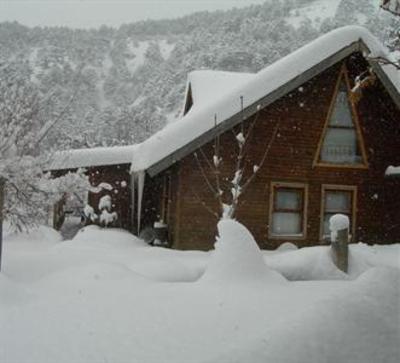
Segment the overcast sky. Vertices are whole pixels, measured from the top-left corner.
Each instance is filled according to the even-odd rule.
[[[151,19],[172,18],[181,16],[198,11],[224,9],[262,3],[266,0],[0,0],[0,21],[17,21],[28,26],[43,25],[63,25],[73,27],[97,27],[102,24],[113,26],[140,20]]]

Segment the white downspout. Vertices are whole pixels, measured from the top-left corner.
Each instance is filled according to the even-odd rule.
[[[137,211],[137,231],[139,235],[141,227],[141,222],[142,206],[143,194],[145,179],[145,172],[143,171],[139,171],[138,173],[137,171],[138,183],[138,187],[137,191],[138,191]]]

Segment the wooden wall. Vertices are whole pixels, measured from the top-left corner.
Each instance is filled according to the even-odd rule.
[[[279,131],[265,162],[257,177],[242,196],[236,218],[249,228],[262,248],[275,248],[285,241],[291,241],[300,246],[320,244],[321,189],[323,184],[352,185],[358,188],[356,233],[353,241],[376,243],[400,241],[400,180],[389,180],[384,178],[384,171],[388,165],[400,165],[400,114],[379,81],[365,91],[357,106],[357,110],[369,165],[369,169],[338,168],[312,166],[332,98],[341,64],[337,64],[260,112],[247,153],[247,172],[251,171],[253,165],[259,163],[266,144],[271,139],[274,126],[279,121]],[[173,172],[174,178],[169,225],[173,233],[173,247],[180,249],[211,249],[215,239],[217,218],[206,208],[218,211],[216,200],[210,191],[194,156],[190,155],[179,162]],[[268,237],[269,202],[271,182],[289,182],[308,184],[307,233],[305,240],[275,239]],[[223,158],[223,177],[232,179],[237,146],[233,133],[229,131],[220,136],[221,151]],[[352,55],[346,62],[351,79],[365,69],[365,63],[359,55]],[[204,146],[202,150],[210,161],[214,152],[214,142]],[[205,159],[199,157],[203,169],[212,181],[214,176]],[[245,122],[245,129],[251,122],[252,118]]]
[[[96,213],[99,213],[98,206],[100,198],[107,194],[111,196],[112,202],[112,210],[118,213],[118,220],[113,225],[113,226],[131,230],[131,206],[130,175],[129,173],[130,165],[122,165],[95,167],[89,168],[87,172],[90,182],[93,187],[97,187],[102,182],[110,184],[113,187],[111,191],[105,189],[97,193],[89,193],[88,198],[88,204],[94,208]]]

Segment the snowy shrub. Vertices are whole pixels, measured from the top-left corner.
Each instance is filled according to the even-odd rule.
[[[100,215],[99,222],[106,227],[114,222],[118,219],[117,213],[115,212],[110,213],[107,209],[103,209]]]
[[[111,210],[112,205],[111,196],[109,195],[105,195],[99,199],[98,209],[101,211],[105,209],[107,210]]]
[[[107,227],[116,221],[117,221],[118,217],[117,213],[111,211],[112,207],[112,201],[111,196],[107,194],[100,198],[98,206],[98,208],[100,212],[99,221],[102,226]]]
[[[51,95],[42,93],[37,84],[31,81],[29,71],[23,62],[5,63],[0,62],[0,118],[1,122],[0,135],[0,203],[0,225],[3,219],[7,219],[12,227],[18,230],[27,229],[37,224],[47,220],[48,210],[55,202],[61,199],[65,190],[73,194],[89,187],[88,179],[80,169],[75,173],[68,173],[57,178],[45,172],[46,166],[52,153],[40,153],[40,144],[54,125],[66,115],[68,108],[65,104],[63,110],[52,110],[49,106],[48,101]],[[49,113],[43,114],[45,108]]]
[[[98,217],[98,216],[95,212],[93,207],[87,204],[88,205],[85,205],[83,212],[86,218],[92,222],[93,222],[97,221]]]

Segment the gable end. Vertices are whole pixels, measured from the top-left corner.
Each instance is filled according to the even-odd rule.
[[[247,107],[241,112],[234,115],[230,118],[218,124],[212,129],[206,132],[191,142],[187,144],[161,160],[147,169],[147,173],[152,177],[156,175],[203,145],[211,141],[217,136],[225,132],[256,113],[260,108],[264,108],[271,104],[285,95],[347,57],[356,52],[365,51],[366,47],[361,41],[357,41],[344,48],[325,59],[313,67],[306,70],[298,76],[254,103]]]

